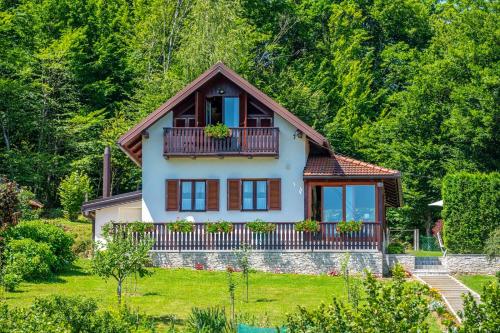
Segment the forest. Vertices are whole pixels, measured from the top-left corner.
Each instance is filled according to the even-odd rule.
[[[327,137],[336,152],[402,171],[405,207],[392,212],[389,217],[395,225],[429,228],[438,213],[427,204],[441,198],[441,182],[445,175],[461,171],[488,172],[499,170],[499,127],[500,45],[499,2],[483,0],[159,0],[0,0],[0,174],[30,189],[48,207],[59,207],[58,187],[62,179],[75,170],[90,176],[94,198],[101,192],[102,152],[106,144],[112,147],[113,178],[112,190],[114,194],[137,189],[140,185],[140,170],[114,144],[119,136],[217,61],[222,61]]]

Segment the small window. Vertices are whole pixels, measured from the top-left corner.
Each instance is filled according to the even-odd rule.
[[[263,127],[272,127],[272,119],[270,118],[261,118],[260,126]]]
[[[268,192],[266,180],[243,180],[242,183],[242,210],[267,210],[267,192]]]
[[[206,185],[205,181],[181,181],[181,211],[206,211]]]
[[[177,118],[176,120],[175,118],[175,127],[186,127],[185,123],[185,119],[181,118]]]

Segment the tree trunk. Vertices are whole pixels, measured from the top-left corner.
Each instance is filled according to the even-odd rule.
[[[118,303],[119,307],[121,306],[122,290],[122,280],[120,279],[118,280],[117,291]]]

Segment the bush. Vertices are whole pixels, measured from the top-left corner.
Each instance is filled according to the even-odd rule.
[[[331,305],[322,304],[319,308],[310,310],[300,306],[297,313],[288,315],[286,327],[292,332],[311,333],[330,332],[334,333],[391,332],[397,333],[416,332],[428,332],[428,326],[426,319],[429,313],[428,304],[428,288],[423,285],[412,282],[404,282],[404,271],[399,265],[394,268],[392,281],[387,283],[377,281],[369,272],[364,281],[364,292],[366,296],[359,306],[334,299]]]
[[[36,198],[35,194],[28,190],[24,188],[19,191],[18,195],[21,214],[23,220],[35,220],[39,218],[41,213],[41,209],[36,209],[38,208],[33,209],[30,204],[30,200],[35,200]]]
[[[6,233],[6,239],[31,239],[37,242],[42,242],[48,244],[52,253],[56,256],[56,260],[51,268],[55,272],[62,270],[65,267],[71,264],[75,260],[75,256],[72,251],[72,247],[74,243],[74,239],[72,235],[66,233],[60,228],[54,225],[40,221],[32,221],[28,222],[23,222],[12,228]]]
[[[500,227],[498,227],[491,233],[485,244],[484,251],[486,255],[490,258],[494,258],[498,256],[500,256]]]
[[[196,333],[200,332],[207,333],[213,333],[232,332],[230,322],[226,315],[225,310],[217,307],[213,307],[211,308],[202,309],[198,308],[193,308],[187,322],[188,332]]]
[[[404,254],[405,252],[405,246],[403,243],[399,242],[392,242],[388,245],[387,249],[387,253],[390,254]]]
[[[77,219],[81,209],[81,206],[87,197],[92,191],[90,179],[87,175],[79,172],[72,172],[70,175],[63,179],[59,187],[59,193],[61,204],[64,210],[66,217],[73,221]]]
[[[463,312],[458,313],[462,320],[462,326],[456,327],[450,322],[450,331],[454,331],[459,333],[476,332],[500,332],[500,289],[498,281],[493,281],[484,287],[481,296],[481,303],[478,304],[471,294],[464,295],[464,303]]]
[[[57,260],[47,243],[37,242],[31,239],[20,239],[18,240],[12,240],[7,243],[5,254],[5,273],[7,274],[11,273],[16,274],[27,280],[36,279],[45,279],[52,275],[52,270]]]
[[[22,281],[22,277],[20,275],[13,272],[8,272],[8,270],[5,270],[1,277],[1,281],[0,281],[2,285],[5,289],[6,291],[13,292],[21,282]]]
[[[443,215],[444,223],[443,236],[445,244],[449,251],[455,253],[482,253],[486,240],[491,232],[499,225],[500,217],[500,179],[500,173],[480,174],[478,173],[474,174],[462,172],[462,173],[447,175],[443,181],[442,194],[444,202]]]
[[[50,296],[46,298],[37,298],[29,309],[9,309],[6,305],[0,306],[0,332],[38,333],[41,332],[57,332],[101,333],[155,332],[155,323],[151,318],[131,312],[128,308],[123,308],[119,312],[99,311],[95,300],[81,297]]]

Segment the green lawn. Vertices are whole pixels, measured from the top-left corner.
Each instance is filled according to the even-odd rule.
[[[440,257],[442,256],[442,252],[440,251],[426,251],[422,250],[416,251],[412,250],[408,250],[407,253],[413,255],[417,257]]]
[[[467,286],[478,293],[481,294],[483,286],[490,282],[496,280],[495,276],[489,275],[461,275],[457,276],[457,280],[458,279]]]
[[[222,272],[198,271],[183,269],[154,269],[154,275],[138,280],[136,293],[132,279],[126,285],[127,296],[125,300],[130,306],[148,314],[159,317],[174,315],[178,318],[185,319],[192,307],[205,307],[219,305],[229,308],[226,273]],[[261,319],[268,318],[271,324],[283,323],[287,313],[294,311],[298,304],[309,307],[316,307],[322,302],[329,302],[334,295],[340,298],[345,298],[345,291],[342,278],[325,276],[310,276],[287,274],[252,273],[250,277],[250,300],[248,304],[243,301],[244,290],[240,273],[235,273],[238,281],[236,308],[238,312],[253,315]],[[51,281],[36,283],[22,283],[18,292],[5,294],[8,304],[15,306],[27,306],[37,297],[53,294],[72,295],[79,295],[96,298],[103,307],[112,307],[116,305],[115,283],[112,279],[107,283],[100,279],[87,273],[90,264],[89,260],[79,259],[74,269],[55,278]]]

